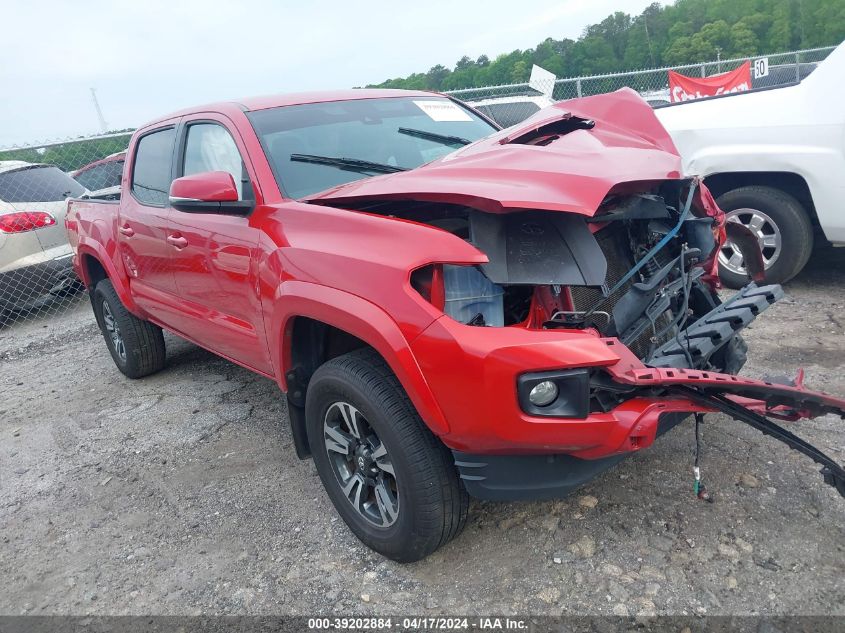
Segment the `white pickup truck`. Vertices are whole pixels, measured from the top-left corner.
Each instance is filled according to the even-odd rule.
[[[845,245],[845,50],[843,43],[811,74],[797,85],[683,103],[656,109],[658,117],[672,136],[681,154],[686,173],[702,175],[730,221],[740,222],[755,232],[762,248],[768,283],[782,283],[794,277],[805,265],[811,253],[815,234],[836,245]],[[720,274],[727,285],[740,288],[747,280],[742,254],[728,242],[720,255]]]

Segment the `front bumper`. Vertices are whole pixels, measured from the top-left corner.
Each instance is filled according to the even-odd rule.
[[[445,317],[437,320],[412,343],[414,354],[449,425],[449,431],[440,438],[451,449],[474,454],[524,455],[529,454],[567,454],[584,459],[594,459],[642,449],[650,445],[656,437],[661,416],[672,413],[687,413],[700,409],[687,399],[666,397],[637,397],[628,399],[609,411],[591,412],[584,418],[559,418],[532,416],[523,411],[518,401],[517,378],[524,373],[585,368],[597,371],[612,371],[616,367],[647,369],[617,338],[603,338],[594,330],[530,330],[515,327],[493,328],[467,326]]]
[[[454,462],[460,477],[468,493],[475,498],[493,501],[538,500],[563,498],[628,457],[631,452],[594,459],[581,459],[565,454],[539,455],[482,455],[453,451]],[[658,437],[689,417],[686,412],[661,415],[657,431]]]
[[[72,265],[72,258],[69,254],[64,256],[0,273],[0,309],[11,310],[18,310],[28,308],[35,304],[44,296],[62,289],[75,279],[75,275]]]
[[[670,415],[716,410],[678,393],[677,385],[694,385],[711,393],[720,392],[753,411],[762,412],[780,408],[777,414],[804,418],[840,409],[845,403],[798,387],[778,385],[720,373],[673,366],[648,367],[617,339],[602,337],[594,330],[530,330],[519,327],[472,327],[441,316],[412,343],[412,349],[450,428],[441,438],[450,449],[473,455],[566,455],[581,459],[594,460],[636,451],[650,446],[659,433],[662,419]],[[587,367],[593,377],[590,407],[585,417],[554,417],[529,415],[520,404],[517,388],[520,376],[533,372],[574,370]],[[758,288],[750,286],[688,328],[691,356],[706,359],[714,350],[730,341],[737,332],[780,296],[779,287]],[[674,359],[679,362],[684,356],[667,347],[660,360]],[[608,393],[613,397],[599,403],[598,396]]]

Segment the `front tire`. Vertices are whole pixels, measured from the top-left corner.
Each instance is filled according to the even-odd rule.
[[[717,203],[726,214],[728,221],[738,221],[754,232],[763,252],[766,283],[785,283],[799,273],[809,259],[813,245],[813,229],[807,210],[792,196],[775,188],[763,186],[745,186],[725,193],[718,198]],[[728,243],[719,254],[719,276],[727,287],[740,288],[750,282],[745,269],[741,254]]]
[[[165,344],[161,328],[132,314],[125,308],[110,281],[106,279],[98,283],[92,295],[92,303],[96,318],[115,364],[122,373],[130,378],[136,379],[155,373],[164,367],[166,356]]]
[[[365,545],[391,559],[405,563],[422,559],[456,536],[465,527],[468,511],[468,496],[458,477],[451,454],[424,424],[395,376],[381,357],[373,349],[362,349],[334,358],[318,368],[310,381],[306,397],[306,428],[316,468],[326,490],[336,509],[352,531]]]

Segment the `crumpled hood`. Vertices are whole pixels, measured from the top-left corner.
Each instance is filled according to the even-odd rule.
[[[309,196],[307,202],[340,207],[372,201],[397,200],[415,200],[467,205],[493,214],[523,209],[539,209],[593,215],[609,191],[620,183],[681,178],[680,157],[669,135],[656,118],[651,107],[632,90],[626,88],[613,93],[566,101],[542,110],[519,125],[503,130],[416,169],[352,182]],[[593,128],[568,131],[546,145],[533,145],[515,141],[551,123],[573,117],[596,121]]]

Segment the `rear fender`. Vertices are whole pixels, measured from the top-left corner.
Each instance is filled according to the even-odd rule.
[[[417,363],[415,356],[396,322],[382,309],[366,300],[338,289],[300,281],[288,281],[281,284],[275,297],[268,324],[271,341],[271,353],[279,384],[283,391],[287,391],[286,373],[291,367],[292,325],[296,317],[306,317],[328,324],[354,336],[371,346],[384,358],[400,382],[427,426],[437,435],[449,433],[449,426]]]
[[[93,291],[88,269],[85,263],[85,258],[90,257],[97,261],[104,269],[110,282],[111,282],[124,306],[131,312],[138,316],[143,316],[143,312],[132,299],[129,289],[129,280],[122,267],[111,258],[104,247],[98,242],[83,239],[79,242],[74,259],[74,267],[86,287]]]

